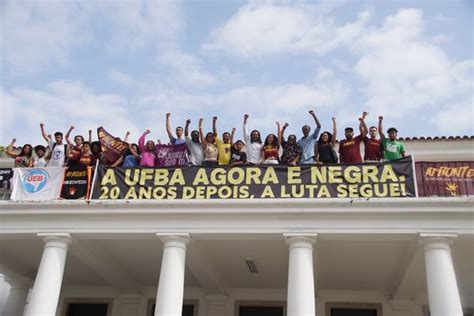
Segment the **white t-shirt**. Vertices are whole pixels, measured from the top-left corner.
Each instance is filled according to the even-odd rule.
[[[263,157],[262,151],[263,145],[262,143],[256,142],[251,143],[251,135],[248,130],[247,125],[248,124],[244,124],[243,126],[243,130],[245,146],[245,151],[247,155],[247,161],[251,163],[258,164],[262,163]]]
[[[189,157],[189,162],[193,165],[201,165],[204,159],[204,151],[202,145],[203,144],[193,142],[192,139],[188,136],[185,137],[186,144],[190,154]]]
[[[63,144],[57,144],[53,141],[51,139],[48,143],[51,151],[52,149],[51,158],[47,166],[50,167],[63,167],[65,162],[65,145]],[[54,145],[54,150],[53,148]]]
[[[46,157],[40,157],[42,158],[35,159],[34,162],[34,167],[45,167],[47,166],[47,162],[45,158]]]

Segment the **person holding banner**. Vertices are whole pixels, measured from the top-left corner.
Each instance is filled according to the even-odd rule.
[[[157,158],[156,149],[155,143],[151,140],[148,140],[145,145],[145,139],[147,135],[151,132],[148,128],[142,135],[139,139],[138,142],[139,149],[142,154],[142,156],[140,162],[140,166],[143,167],[154,167]]]
[[[201,142],[203,147],[204,155],[204,159],[202,165],[205,166],[216,166],[218,163],[218,149],[216,143],[215,145],[215,140],[214,133],[211,132],[207,133],[205,137],[204,136],[202,128],[203,119],[201,117],[199,120],[199,131]]]
[[[301,147],[303,152],[303,156],[301,157],[300,164],[314,164],[314,147],[319,134],[320,128],[321,130],[321,125],[313,110],[310,110],[309,113],[313,118],[317,126],[314,132],[310,135],[311,128],[309,125],[305,125],[302,127],[303,137],[297,142]]]
[[[362,163],[362,158],[360,152],[360,144],[362,140],[366,135],[366,131],[364,127],[364,120],[368,113],[369,112],[363,112],[362,116],[359,120],[359,127],[360,135],[353,137],[354,132],[352,127],[347,127],[345,130],[345,135],[346,139],[340,141],[339,146],[340,162],[342,163],[349,164]]]
[[[74,144],[72,143],[70,139],[70,135],[72,131],[75,127],[71,126],[65,136],[66,141],[68,145],[68,165],[76,164],[80,158],[82,150],[81,149],[82,145],[84,141],[84,137],[81,135],[76,135],[74,138]],[[89,134],[89,144],[91,141],[91,134]]]
[[[389,138],[386,138],[383,132],[382,122],[383,120],[383,116],[379,116],[379,134],[382,141],[383,148],[384,152],[383,153],[386,160],[391,161],[400,159],[406,156],[405,149],[403,144],[397,140],[397,134],[398,132],[396,128],[394,127],[389,128],[387,131]]]
[[[257,130],[253,130],[249,135],[247,120],[248,122],[249,115],[245,113],[243,124],[243,132],[245,145],[245,149],[249,163],[258,164],[262,163],[263,159],[262,150],[263,146],[260,132]]]
[[[189,155],[189,161],[191,165],[195,165],[197,166],[201,165],[204,159],[204,152],[203,147],[199,139],[200,133],[196,130],[191,131],[191,137],[189,137],[189,127],[191,120],[187,118],[185,128],[185,139]]]
[[[95,166],[96,161],[94,157],[91,152],[91,147],[90,143],[86,141],[82,143],[81,150],[81,154],[77,163],[78,166],[91,167]]]
[[[364,146],[364,162],[379,162],[383,157],[383,146],[381,140],[377,139],[377,133],[378,131],[376,126],[372,126],[368,129],[364,120],[363,125],[367,135],[367,129],[370,138],[366,136],[363,138]]]
[[[29,144],[25,144],[21,149],[20,153],[18,154],[17,154],[13,151],[13,147],[16,142],[16,139],[13,139],[11,143],[7,146],[7,155],[14,159],[14,166],[17,167],[33,167],[33,160],[32,151],[33,153],[32,146]]]
[[[63,143],[63,133],[59,132],[54,133],[54,141],[49,137],[44,127],[44,123],[40,123],[41,132],[44,139],[48,144],[50,149],[50,157],[47,167],[63,167],[66,163],[67,145]]]
[[[177,138],[176,139],[172,133],[172,131],[170,123],[170,113],[166,113],[166,127],[167,133],[169,137],[170,141],[170,143],[174,145],[178,145],[186,143],[185,139],[183,139],[183,128],[180,126],[179,125],[176,129],[176,134]]]
[[[302,156],[302,150],[299,144],[298,146],[296,135],[292,134],[288,136],[288,140],[286,142],[284,138],[284,133],[289,124],[285,123],[281,129],[279,124],[281,123],[277,122],[278,130],[278,138],[280,141],[280,146],[283,150],[281,157],[281,162],[290,166],[296,166],[299,162]]]
[[[218,161],[219,165],[229,165],[231,158],[231,148],[233,144],[233,139],[235,132],[235,128],[232,129],[232,134],[225,132],[222,135],[222,141],[218,136],[216,124],[218,119],[215,115],[213,118],[213,128],[214,138],[215,138],[218,151]]]
[[[333,133],[326,131],[321,134],[315,147],[315,160],[318,165],[337,163],[338,159],[337,154],[335,151],[335,146],[337,137],[337,133],[336,118],[334,117],[332,118],[333,124]]]

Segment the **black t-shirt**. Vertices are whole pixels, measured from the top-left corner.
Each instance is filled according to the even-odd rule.
[[[326,144],[320,144],[322,145],[317,145],[317,149],[319,154],[319,161],[321,161],[323,163],[335,163],[337,162],[337,158],[335,161],[335,153],[332,151],[334,151],[331,145],[330,144],[324,145]]]
[[[233,149],[231,155],[231,163],[238,162],[244,162],[244,164],[247,160],[246,152],[242,151],[239,152]]]

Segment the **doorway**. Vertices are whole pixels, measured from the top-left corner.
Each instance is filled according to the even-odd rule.
[[[239,316],[283,316],[283,307],[278,307],[272,306],[274,307],[258,306],[240,306],[239,309]]]
[[[69,303],[67,309],[66,315],[69,316],[107,316],[108,310],[108,304],[106,303]]]
[[[331,316],[377,316],[377,310],[375,309],[361,309],[341,308],[331,308],[330,315]]]

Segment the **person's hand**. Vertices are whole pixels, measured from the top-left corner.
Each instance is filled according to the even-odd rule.
[[[232,128],[232,133],[235,133],[236,129],[237,128]]]
[[[279,128],[280,126],[280,122],[278,121],[276,121],[276,124]]]
[[[244,118],[245,122],[249,117],[249,114],[244,114]]]
[[[332,121],[335,122],[336,122],[336,117],[332,117]]]
[[[312,115],[314,115],[314,111],[313,110],[309,110],[309,114]]]
[[[213,121],[216,121],[218,119],[217,116],[214,116],[213,119]]]
[[[92,134],[92,129],[89,129],[88,133],[89,131],[89,134]]]
[[[14,144],[17,140],[14,138],[13,138],[11,143]]]
[[[191,122],[191,120],[189,119],[186,120],[186,125],[189,125]]]
[[[171,114],[172,113],[166,113],[166,118],[169,118]]]
[[[203,121],[203,118],[200,118],[199,121],[199,125],[202,125]]]
[[[383,120],[383,116],[379,116],[379,121],[382,121]]]
[[[290,125],[287,123],[286,123],[284,124],[284,128],[286,128]]]
[[[145,131],[146,134],[149,134],[151,131],[148,127]]]
[[[40,123],[40,127],[43,128],[44,128],[44,123]]]
[[[126,133],[127,136],[131,134],[130,130],[129,132],[128,130]]]
[[[362,118],[364,119],[370,114],[366,111],[364,111],[362,114]]]
[[[70,126],[70,130],[73,130],[75,127],[74,126]]]

